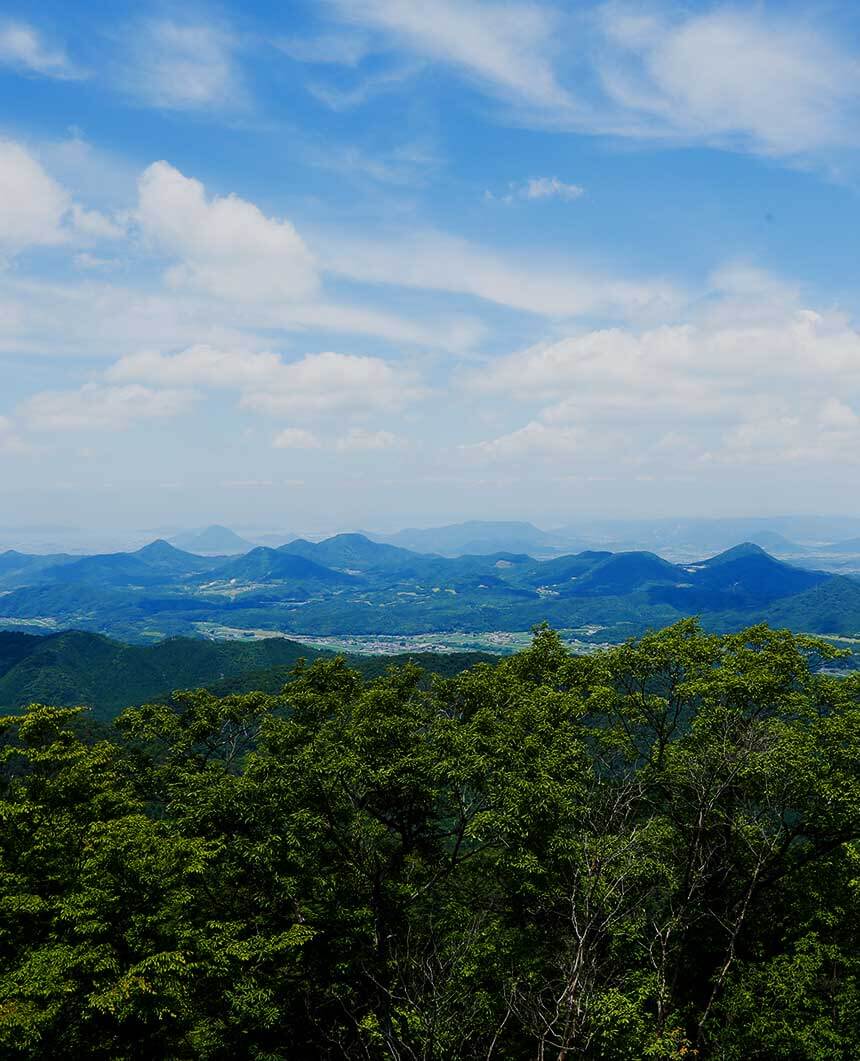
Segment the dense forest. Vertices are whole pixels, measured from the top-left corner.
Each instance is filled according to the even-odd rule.
[[[37,705],[3,720],[0,786],[0,1054],[7,1058],[434,1059],[857,1058],[860,1033],[860,675],[834,676],[821,667],[836,655],[827,644],[762,626],[719,637],[688,621],[584,658],[569,655],[551,629],[538,629],[531,649],[432,680],[409,664],[368,680],[337,658],[300,665],[282,691],[219,695],[201,690],[126,711],[109,731],[76,709]]]

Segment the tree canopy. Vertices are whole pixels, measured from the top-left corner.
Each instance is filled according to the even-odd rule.
[[[37,705],[3,721],[0,778],[0,1054],[10,1058],[394,1058],[807,1059],[856,1058],[860,1025],[860,674],[834,677],[819,668],[835,651],[819,641],[761,627],[718,637],[687,621],[619,647],[577,658],[544,626],[524,653],[430,682],[410,664],[368,681],[339,659],[300,666],[278,695],[191,692],[125,712],[109,735],[87,733],[80,710]]]

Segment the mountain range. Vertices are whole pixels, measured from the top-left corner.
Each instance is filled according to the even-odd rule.
[[[0,628],[47,631],[77,628],[145,644],[173,636],[241,636],[251,630],[309,635],[404,635],[451,631],[482,632],[526,630],[544,619],[561,629],[598,626],[603,640],[618,640],[649,627],[664,625],[686,615],[699,614],[711,629],[732,629],[758,621],[775,621],[814,633],[853,634],[860,630],[860,581],[788,563],[747,542],[697,562],[673,563],[651,551],[586,550],[545,560],[514,551],[452,557],[423,553],[356,534],[341,534],[320,542],[298,539],[278,548],[258,547],[234,556],[199,556],[159,540],[133,552],[89,556],[0,554]]]

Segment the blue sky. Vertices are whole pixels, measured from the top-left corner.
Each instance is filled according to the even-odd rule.
[[[222,522],[319,532],[357,526],[377,529],[466,518],[527,518],[549,527],[586,515],[723,515],[860,511],[856,490],[860,445],[860,353],[857,237],[860,146],[860,13],[849,3],[502,3],[491,0],[320,0],[282,4],[5,4],[0,14],[0,496],[5,524],[52,521],[117,528]]]

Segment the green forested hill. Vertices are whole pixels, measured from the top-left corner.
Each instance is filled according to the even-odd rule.
[[[122,708],[166,695],[175,690],[215,685],[222,693],[258,689],[275,692],[287,681],[298,659],[334,658],[334,654],[285,639],[275,638],[244,642],[172,638],[151,646],[129,645],[98,635],[77,630],[44,637],[0,631],[0,710],[15,710],[33,702],[70,706],[83,704],[91,707],[96,718],[112,717]],[[483,658],[475,653],[426,654],[416,659],[425,669],[446,675],[455,673]],[[376,676],[393,663],[404,662],[405,657],[357,657],[350,662],[366,676]]]

